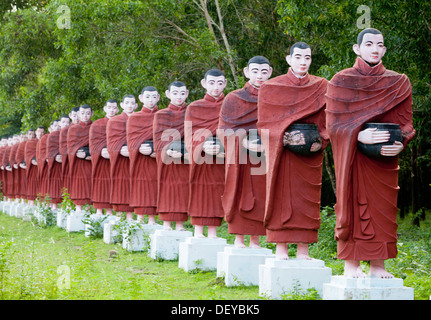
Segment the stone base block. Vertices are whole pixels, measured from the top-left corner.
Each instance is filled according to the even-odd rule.
[[[141,224],[141,228],[135,231],[130,237],[123,235],[123,248],[129,251],[144,251],[149,249],[150,245],[150,235],[156,231],[163,229],[163,226],[156,224]],[[137,223],[139,222],[134,222]]]
[[[84,216],[84,212],[77,212],[73,211],[67,216],[66,227],[66,231],[69,232],[78,232],[83,231],[85,230],[85,226],[82,220]]]
[[[414,290],[415,289],[403,286],[403,280],[399,278],[383,279],[374,277],[358,278],[354,278],[342,276],[333,276],[330,283],[323,284],[323,299],[326,300],[414,300]]]
[[[248,285],[247,286],[259,284],[259,265],[265,263],[266,258],[276,257],[271,250],[266,248],[238,248],[231,245],[225,247],[224,251],[217,253],[217,277],[224,277],[226,286]]]
[[[111,244],[115,243],[115,239],[119,234],[118,230],[115,230],[114,227],[115,224],[120,221],[120,217],[115,216],[111,215],[112,216],[108,216],[107,220],[105,220],[103,238],[104,243]]]
[[[14,216],[18,218],[22,218],[23,217],[23,213],[26,207],[27,209],[28,205],[24,203],[19,203],[19,204],[15,206],[15,212]]]
[[[108,222],[109,222],[108,217],[110,216],[97,214],[93,214],[91,215],[90,216],[90,220],[95,221],[99,220],[100,224],[100,228],[101,228],[100,232],[104,233],[104,224]],[[90,236],[91,232],[91,228],[90,224],[85,224],[84,222],[85,230],[85,236],[88,237]]]
[[[67,224],[67,220],[68,214],[60,209],[59,209],[57,213],[57,226],[63,229],[66,229]]]
[[[183,269],[187,272],[195,269],[206,270],[213,270],[217,269],[217,253],[222,252],[227,245],[226,239],[218,238],[199,238],[192,237],[184,239],[186,241],[179,243],[179,267]]]
[[[159,258],[165,260],[175,260],[179,258],[179,243],[183,241],[187,238],[193,236],[192,232],[188,231],[167,230],[161,229],[156,231],[150,235],[150,256],[153,260]]]
[[[307,290],[314,288],[322,297],[323,289],[323,284],[331,282],[332,270],[324,265],[324,261],[315,259],[311,260],[298,259],[278,260],[274,258],[267,258],[265,264],[259,265],[259,295],[273,299],[282,299],[284,295],[291,293],[307,293]]]

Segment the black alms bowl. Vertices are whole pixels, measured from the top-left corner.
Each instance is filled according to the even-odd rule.
[[[171,142],[168,148],[170,150],[181,152],[184,157],[185,152],[186,154],[187,152],[185,145],[183,141],[175,140]]]
[[[150,145],[151,149],[152,149],[151,153],[155,152],[154,151],[153,140],[147,140],[143,142],[143,144],[147,144]]]
[[[362,130],[369,128],[377,128],[378,131],[389,131],[390,135],[390,140],[384,143],[372,144],[364,144],[358,141],[357,148],[364,154],[370,157],[375,158],[387,158],[381,155],[381,150],[382,146],[387,145],[392,145],[396,141],[402,142],[402,136],[400,128],[398,124],[388,123],[367,123],[363,126]]]
[[[321,143],[321,138],[318,130],[318,126],[316,124],[300,123],[295,123],[290,125],[286,131],[290,133],[291,132],[298,131],[303,134],[304,138],[303,144],[295,145],[287,144],[283,147],[295,153],[302,155],[311,155],[316,153],[321,150],[320,148],[315,151],[311,151],[311,148],[314,143]]]

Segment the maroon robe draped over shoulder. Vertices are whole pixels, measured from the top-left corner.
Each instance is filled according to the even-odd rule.
[[[226,152],[225,165],[225,186],[222,198],[222,202],[228,227],[229,233],[233,234],[250,235],[265,235],[266,231],[263,223],[265,207],[265,195],[266,175],[259,171],[265,170],[265,160],[262,156],[259,163],[253,155],[248,155],[242,146],[242,139],[248,134],[251,129],[257,129],[257,112],[258,90],[252,86],[247,82],[243,88],[235,90],[227,94],[222,105],[219,117],[219,122],[217,134],[223,143]],[[257,170],[252,175],[252,169],[261,168],[261,170]]]
[[[11,152],[9,156],[9,162],[12,170],[13,180],[13,187],[12,185],[13,191],[13,197],[16,198],[20,198],[20,173],[19,166],[17,170],[13,165],[17,164],[16,160],[16,156],[19,145],[19,143],[17,143],[12,146]]]
[[[38,170],[39,182],[39,186],[38,193],[43,199],[48,191],[48,165],[46,159],[47,151],[46,153],[47,145],[47,141],[49,133],[42,136],[38,141],[37,145],[36,158]]]
[[[59,152],[59,143],[60,131],[59,130],[50,133],[47,140],[47,148],[48,170],[48,193],[52,200],[51,201],[56,204],[61,203],[62,199],[62,163],[57,162],[55,159]]]
[[[6,167],[9,166],[9,157],[11,150],[11,146],[6,146],[4,150],[3,156],[2,159],[2,165],[4,166],[3,175],[4,173],[4,178],[3,193],[6,197],[11,198],[10,187],[11,189],[11,183],[13,183],[13,177],[10,171],[7,170]]]
[[[62,187],[67,189],[67,192],[70,193],[70,188],[69,183],[70,179],[69,172],[69,161],[68,159],[67,140],[68,131],[70,127],[71,126],[75,124],[70,124],[70,126],[65,127],[60,130],[59,143],[59,154],[61,155],[62,161],[61,165],[62,169]]]
[[[0,189],[3,196],[6,196],[5,191],[5,182],[6,184],[5,175],[5,171],[7,170],[1,170],[0,173],[0,183],[1,181]],[[1,147],[0,150],[0,166],[3,165],[3,160],[5,149],[7,147]]]
[[[127,142],[130,160],[130,206],[134,207],[134,212],[139,215],[155,215],[157,207],[157,164],[156,159],[140,153],[139,149],[142,143],[153,140],[153,124],[154,116],[158,110],[157,105],[151,110],[144,107],[139,111],[132,114],[127,121]]]
[[[383,159],[372,159],[361,153],[357,148],[357,137],[364,124],[369,122],[396,123],[400,125],[405,147],[415,134],[412,122],[412,90],[408,76],[385,69],[382,62],[372,68],[365,61],[358,57],[353,67],[344,70],[334,75],[329,84],[326,96],[327,102],[327,128],[333,149],[336,179],[337,201],[335,206],[336,218],[335,236],[338,246],[338,258],[345,260],[373,260],[394,258],[398,253],[396,248],[398,177],[398,157],[390,157]]]
[[[20,168],[20,164],[24,162],[25,148],[26,142],[28,141],[22,141],[19,145],[16,154],[15,160],[18,166],[18,170],[19,184],[18,188],[19,192],[19,197],[23,199],[27,198],[26,194],[27,184],[26,173],[26,169]]]
[[[192,102],[187,108],[185,116],[185,132],[184,134],[186,147],[189,153],[190,172],[189,173],[189,184],[190,182],[188,213],[191,218],[191,223],[195,225],[220,226],[224,215],[221,199],[224,189],[224,159],[219,159],[214,156],[205,154],[202,149],[204,143],[208,138],[215,137],[218,124],[220,111],[224,98],[224,93],[216,99],[206,93],[203,99]]]
[[[26,142],[24,159],[25,159],[27,169],[26,170],[27,189],[26,191],[27,199],[34,201],[37,197],[39,186],[38,170],[38,166],[32,164],[32,159],[36,158],[36,154],[38,139],[34,138]]]
[[[82,122],[70,126],[68,132],[68,149],[70,184],[70,197],[75,205],[79,205],[92,204],[91,197],[92,183],[91,185],[92,166],[91,161],[79,158],[75,155],[80,148],[89,146],[89,132],[92,122],[90,121],[86,123]]]
[[[120,115],[116,115],[109,120],[107,126],[107,146],[110,157],[111,188],[110,199],[114,210],[122,212],[133,212],[133,209],[130,205],[130,161],[128,157],[125,157],[120,154],[121,148],[126,144],[127,140],[126,128],[127,122],[129,116],[123,111]]]
[[[325,97],[328,80],[307,74],[301,78],[297,77],[289,68],[288,73],[266,81],[259,90],[258,109],[258,127],[263,135],[265,129],[270,138],[263,140],[268,168],[267,174],[265,214],[264,224],[267,230],[267,241],[272,242],[295,243],[308,243],[317,242],[318,230],[320,226],[320,209],[323,155],[323,150],[330,140],[326,133]],[[283,143],[284,134],[290,125],[296,123],[306,123],[317,124],[322,142],[322,148],[312,156],[301,155],[284,148]]]
[[[168,107],[157,112],[154,117],[153,128],[153,142],[156,155],[157,165],[158,189],[157,210],[160,220],[165,221],[187,221],[188,217],[187,213],[189,196],[189,164],[182,159],[174,159],[165,154],[169,145],[173,140],[180,141],[184,136],[184,120],[186,108],[186,104],[180,107],[174,105],[170,103]]]
[[[110,167],[110,160],[102,157],[101,154],[102,149],[107,146],[107,139],[106,132],[107,124],[109,119],[106,116],[93,122],[90,128],[89,140],[89,144],[92,166],[92,197],[93,207],[100,209],[107,209],[112,208],[110,201],[111,184]]]

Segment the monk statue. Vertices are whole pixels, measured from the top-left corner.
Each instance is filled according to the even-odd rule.
[[[127,144],[129,152],[130,164],[130,183],[131,187],[130,198],[130,204],[133,208],[138,220],[143,222],[144,216],[148,216],[148,224],[156,224],[155,220],[157,213],[157,165],[155,155],[153,148],[153,123],[155,114],[159,110],[157,104],[160,100],[160,96],[156,88],[152,86],[145,86],[139,96],[139,100],[144,104],[141,110],[132,114],[127,121]]]
[[[267,131],[270,139],[263,141],[268,169],[266,177],[266,198],[264,223],[266,228],[267,242],[276,242],[276,259],[289,259],[287,243],[297,243],[297,258],[310,259],[308,252],[308,244],[317,242],[320,223],[320,208],[323,154],[323,150],[330,141],[326,133],[325,98],[328,80],[308,74],[312,59],[310,46],[303,42],[298,42],[291,46],[289,53],[286,58],[289,68],[287,73],[266,81],[259,90],[258,109],[258,127],[262,132]],[[289,149],[287,145],[304,146],[304,150]],[[316,136],[311,136],[307,134],[308,127],[314,129]],[[299,130],[294,128],[295,124],[300,124]]]
[[[223,144],[226,156],[225,163],[225,187],[223,192],[222,201],[229,233],[235,234],[235,246],[240,248],[245,247],[244,240],[244,235],[250,235],[250,248],[259,248],[260,236],[267,234],[263,223],[265,208],[265,194],[266,176],[264,172],[257,174],[252,172],[258,167],[265,167],[265,157],[257,158],[259,153],[264,151],[257,134],[257,126],[258,114],[257,109],[258,93],[262,84],[269,79],[272,73],[272,68],[267,58],[260,56],[255,56],[249,60],[247,65],[244,69],[244,75],[249,79],[243,88],[235,90],[226,95],[220,111],[217,134]]]
[[[88,204],[92,204],[91,199],[91,192],[92,188],[91,179],[92,170],[91,157],[89,153],[89,131],[92,123],[91,118],[94,113],[90,105],[85,104],[79,107],[78,116],[79,120],[78,124],[71,125],[68,131],[68,135],[67,139],[68,143],[68,154],[70,181],[70,198],[75,205],[77,213],[82,212],[82,206]]]
[[[221,143],[215,141],[218,124],[219,113],[224,99],[224,90],[227,84],[227,81],[223,72],[218,69],[212,69],[207,71],[200,83],[206,92],[202,99],[190,103],[186,110],[185,119],[185,142],[189,155],[190,170],[189,177],[190,192],[189,196],[188,213],[191,218],[191,224],[195,227],[194,234],[195,237],[203,237],[204,226],[208,226],[208,238],[216,238],[217,227],[221,225],[224,215],[221,199],[224,189],[224,160],[218,161],[217,155],[224,157],[221,148]]]
[[[158,194],[157,209],[159,217],[163,222],[163,226],[165,230],[171,230],[172,222],[175,222],[175,229],[179,231],[185,230],[183,223],[188,220],[189,180],[189,166],[185,149],[180,147],[184,136],[184,119],[187,106],[186,102],[189,92],[185,84],[180,81],[174,81],[169,86],[165,93],[170,102],[167,108],[161,110],[155,113],[153,124],[153,140],[154,150],[156,154],[157,168]],[[178,148],[171,148],[172,143],[177,143]]]
[[[60,162],[56,161],[56,158],[59,153],[60,122],[62,120],[58,119],[53,121],[51,125],[51,132],[48,137],[47,142],[47,149],[48,171],[48,193],[51,199],[51,207],[56,211],[58,204],[62,202],[62,166]]]
[[[370,276],[385,278],[393,277],[385,268],[384,261],[397,256],[397,231],[398,155],[415,136],[412,119],[412,88],[407,76],[387,69],[383,66],[382,59],[386,51],[383,34],[378,30],[369,28],[360,32],[353,49],[357,57],[353,67],[340,71],[329,82],[326,96],[327,104],[327,128],[333,151],[336,179],[337,202],[335,206],[336,217],[335,238],[337,242],[338,258],[345,261],[344,275],[348,277],[363,277],[367,275],[360,269],[360,260],[370,261]],[[379,149],[374,153],[366,153],[359,148],[361,144],[371,147],[377,145]],[[375,124],[390,124],[398,126],[398,130],[381,129],[377,130]],[[399,131],[399,138],[393,142],[388,140]],[[378,144],[390,142],[380,148]]]
[[[18,148],[16,152],[15,159],[16,167],[18,171],[19,183],[18,181],[19,198],[24,201],[27,197],[26,196],[27,183],[26,174],[26,170],[24,158],[25,152],[25,146],[28,139],[28,135],[21,133],[19,137],[20,142]]]
[[[45,133],[45,129],[43,126],[39,126],[32,134],[30,129],[28,134],[33,138],[28,140],[26,145],[24,158],[26,163],[26,167],[27,173],[26,172],[27,182],[27,198],[30,205],[34,205],[37,197],[40,183],[39,179],[38,168],[37,164],[36,157],[38,142]]]
[[[110,201],[111,182],[109,153],[107,151],[107,137],[106,130],[108,121],[118,113],[119,109],[116,100],[110,98],[106,103],[102,110],[105,112],[105,117],[94,121],[90,128],[89,145],[89,150],[91,155],[92,169],[92,199],[93,207],[96,208],[96,214],[101,215],[103,214],[103,210],[105,209],[107,215],[112,215],[112,205]]]
[[[109,154],[111,172],[111,187],[110,200],[114,210],[117,212],[122,212],[126,213],[126,217],[129,221],[133,219],[133,207],[130,206],[130,166],[129,153],[127,143],[127,134],[126,129],[129,116],[131,116],[137,107],[136,98],[132,95],[125,95],[120,105],[122,113],[113,117],[107,122],[107,150]]]

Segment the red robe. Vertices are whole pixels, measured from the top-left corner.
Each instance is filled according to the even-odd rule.
[[[267,230],[267,241],[271,242],[294,243],[308,243],[317,242],[320,223],[320,209],[323,155],[323,149],[327,146],[329,138],[326,133],[325,98],[328,80],[307,74],[302,78],[297,78],[289,68],[288,73],[266,81],[259,90],[258,111],[258,127],[263,135],[264,129],[269,135],[269,139],[263,139],[268,167],[266,185],[266,198],[264,223]],[[284,133],[292,123],[312,123],[318,126],[322,142],[322,147],[319,152],[308,156],[298,154],[284,148],[283,142]]]
[[[254,155],[248,155],[242,146],[242,140],[248,133],[250,129],[257,129],[257,110],[258,90],[252,86],[247,82],[243,88],[233,91],[226,95],[220,112],[218,130],[217,134],[224,145],[226,151],[225,166],[225,186],[222,198],[222,202],[225,213],[225,220],[227,221],[229,233],[233,234],[250,235],[265,235],[266,231],[263,223],[265,207],[265,196],[266,174],[252,174],[252,169],[265,168],[264,157],[259,164]]]
[[[71,124],[71,125],[60,130],[59,143],[59,154],[61,155],[62,159],[61,168],[62,166],[62,187],[67,189],[68,194],[69,193],[70,185],[69,164],[68,156],[67,143],[67,138],[69,127],[75,124]]]
[[[0,173],[0,191],[2,195],[5,195],[4,190],[5,192],[5,170],[1,170]],[[1,149],[0,147],[0,166],[3,165],[3,159],[5,148],[6,147],[2,147]],[[0,199],[3,200],[3,198]]]
[[[14,165],[17,164],[16,159],[16,155],[19,145],[19,143],[17,143],[12,146],[11,152],[9,156],[9,162],[12,170],[13,180],[12,191],[13,189],[13,198],[20,198],[20,188],[19,190],[20,182],[20,168],[18,167],[19,169],[14,168]]]
[[[338,258],[345,260],[375,260],[393,258],[398,254],[396,248],[398,177],[398,157],[390,157],[383,159],[371,159],[357,150],[357,137],[364,124],[370,122],[399,123],[402,133],[405,147],[415,134],[412,122],[412,90],[408,76],[385,69],[382,63],[372,67],[358,57],[354,66],[337,73],[329,83],[327,93],[327,129],[331,140],[335,167],[337,196],[335,237],[338,242]]]
[[[113,117],[108,121],[107,128],[107,146],[110,157],[111,192],[110,195],[111,203],[115,211],[124,212],[133,212],[133,209],[130,205],[130,161],[128,157],[125,157],[120,154],[121,148],[127,143],[126,127],[128,116],[124,111],[121,114]]]
[[[32,164],[32,159],[36,157],[36,151],[37,147],[38,139],[34,138],[26,142],[24,159],[25,159],[27,169],[26,170],[27,189],[26,194],[28,200],[33,200],[33,201],[37,198],[37,194],[39,189],[38,167]]]
[[[102,149],[107,146],[106,129],[109,118],[105,117],[93,122],[90,128],[89,140],[89,144],[92,166],[92,197],[93,207],[100,209],[105,209],[112,208],[110,201],[111,184],[110,167],[110,160],[102,157],[101,154]]]
[[[57,162],[55,159],[59,152],[59,143],[60,131],[55,131],[50,133],[47,142],[47,148],[48,170],[48,182],[49,180],[48,189],[48,194],[50,195],[52,203],[56,204],[61,203],[62,199],[62,163]]]
[[[224,99],[223,93],[217,100],[207,94],[203,99],[192,102],[187,108],[185,116],[185,131],[184,135],[186,147],[189,153],[190,172],[189,173],[189,198],[188,213],[191,218],[191,223],[195,225],[220,226],[224,215],[221,199],[224,189],[224,159],[216,158],[215,156],[207,155],[202,150],[203,144],[208,138],[215,137],[218,124],[220,110]]]
[[[4,178],[5,184],[3,188],[3,194],[9,198],[13,198],[12,192],[13,194],[13,176],[11,172],[6,169],[6,167],[10,165],[9,160],[9,156],[11,152],[11,146],[6,146],[3,155],[2,164],[4,167]]]
[[[188,217],[187,212],[188,208],[189,190],[188,181],[189,183],[189,165],[182,159],[174,159],[166,155],[166,151],[171,141],[175,140],[180,141],[184,135],[184,117],[187,106],[178,107],[170,103],[168,107],[157,112],[154,117],[153,128],[153,135],[154,151],[156,152],[158,189],[157,210],[161,221],[187,221]]]
[[[91,200],[92,182],[91,184],[92,165],[90,160],[81,159],[75,155],[80,148],[89,146],[89,132],[92,122],[90,121],[86,123],[80,122],[75,125],[69,126],[67,142],[68,155],[70,180],[69,183],[70,188],[69,193],[71,199],[75,205],[79,205],[92,204]]]
[[[146,107],[142,107],[141,111],[135,113],[130,116],[127,122],[127,143],[129,151],[130,161],[130,183],[131,187],[130,194],[130,204],[134,209],[135,213],[141,215],[155,215],[157,207],[157,166],[156,159],[140,153],[139,148],[144,141],[149,141],[153,139],[153,122],[154,116],[158,110],[157,106],[150,110]]]
[[[25,146],[27,141],[24,141],[19,144],[16,154],[15,160],[18,165],[18,169],[19,185],[18,187],[19,191],[19,197],[23,199],[26,199],[27,180],[26,177],[26,169],[20,168],[20,164],[24,162]]]
[[[47,175],[48,169],[46,158],[47,141],[49,134],[44,134],[38,141],[37,145],[36,158],[38,170],[39,182],[39,186],[38,193],[43,199],[48,191],[48,179]]]

